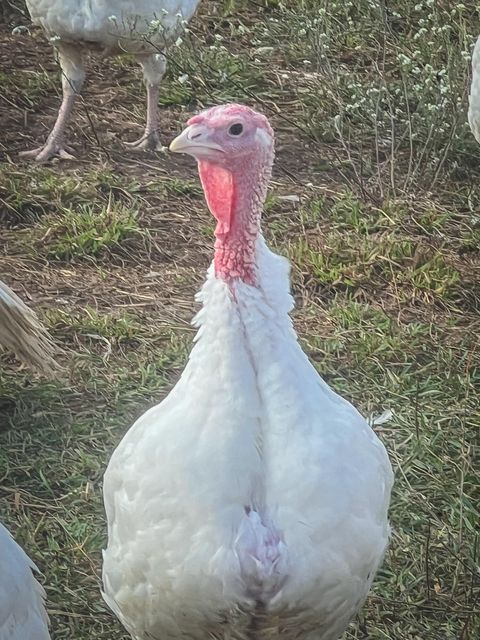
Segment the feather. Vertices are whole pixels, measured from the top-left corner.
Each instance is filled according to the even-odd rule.
[[[7,529],[0,523],[0,640],[50,640],[48,629],[48,618],[45,606],[45,593],[43,588],[37,581],[34,576],[38,569],[21,548],[13,539]]]
[[[469,100],[468,119],[471,130],[477,141],[480,143],[480,37],[478,37],[474,49],[472,59],[472,79]]]
[[[0,282],[0,345],[14,352],[19,359],[49,375],[58,370],[59,366],[54,359],[55,348],[52,341],[44,327],[40,323],[35,313],[25,305],[21,299],[9,288],[4,283]]]

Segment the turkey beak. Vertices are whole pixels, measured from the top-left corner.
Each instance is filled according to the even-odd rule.
[[[184,153],[194,156],[207,155],[213,151],[224,153],[221,146],[209,140],[210,129],[202,125],[190,125],[178,136],[170,144],[169,149],[171,152]]]

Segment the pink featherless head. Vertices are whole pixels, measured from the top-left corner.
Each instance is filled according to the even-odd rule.
[[[205,110],[189,119],[186,125],[199,124],[208,124],[212,126],[218,127],[229,124],[235,118],[246,121],[265,131],[272,140],[274,139],[274,133],[267,118],[262,114],[245,105],[230,103],[230,104],[215,106]]]
[[[228,104],[210,108],[192,117],[187,123],[187,127],[170,145],[170,151],[188,153],[199,161],[206,160],[234,171],[242,171],[246,165],[261,163],[267,165],[272,165],[274,153],[274,133],[267,118],[263,115],[244,105]]]
[[[215,262],[216,273],[227,280],[239,278],[251,284],[255,282],[255,271],[253,254],[259,229],[261,212],[267,189],[274,157],[274,133],[266,117],[247,106],[235,104],[228,104],[207,109],[189,120],[186,128],[170,145],[170,151],[186,153],[194,157],[198,162],[199,174],[209,208],[217,221],[216,231]]]

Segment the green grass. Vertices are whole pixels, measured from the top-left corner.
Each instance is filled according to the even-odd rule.
[[[93,205],[81,205],[75,209],[64,209],[58,214],[47,216],[37,228],[41,235],[39,242],[42,252],[49,258],[63,260],[70,260],[76,258],[97,256],[105,250],[117,247],[126,239],[134,235],[141,235],[142,231],[138,225],[137,212],[117,203],[110,206],[99,208]]]
[[[461,285],[461,275],[455,267],[455,259],[448,251],[449,242],[447,238],[432,245],[432,235],[442,227],[441,216],[433,221],[431,212],[427,212],[420,217],[426,237],[408,233],[406,227],[411,225],[408,211],[401,206],[394,207],[388,201],[382,208],[366,206],[348,192],[328,202],[324,199],[315,199],[305,204],[300,212],[302,225],[305,232],[289,243],[287,250],[292,261],[301,272],[312,275],[324,286],[355,291],[360,286],[382,290],[395,288],[395,294],[400,297],[423,294],[430,294],[439,299],[451,297]],[[323,225],[323,232],[318,234],[318,225]],[[443,218],[444,227],[448,220],[446,214]]]
[[[228,99],[256,105],[271,117],[277,133],[277,165],[265,208],[264,231],[272,247],[293,262],[294,321],[303,347],[328,383],[370,417],[392,409],[393,419],[376,427],[389,452],[397,474],[391,506],[392,542],[369,599],[341,640],[476,640],[480,635],[479,525],[480,485],[478,478],[480,352],[478,348],[480,297],[480,150],[465,124],[470,48],[480,28],[478,4],[404,0],[386,3],[313,0],[232,0],[222,3],[205,1],[183,44],[168,51],[170,66],[159,96],[165,143],[196,109]],[[128,58],[92,64],[90,82],[71,129],[87,148],[79,162],[42,167],[6,162],[0,166],[1,279],[22,285],[65,353],[60,358],[66,370],[56,381],[46,381],[23,368],[7,353],[0,357],[0,516],[44,572],[54,640],[128,639],[99,596],[101,553],[106,533],[101,492],[102,475],[112,451],[134,419],[165,396],[185,364],[194,334],[188,322],[197,307],[193,300],[211,256],[214,222],[207,213],[193,164],[169,157],[120,155],[115,138],[123,136],[133,120],[141,128],[145,107],[134,62]],[[45,100],[53,110],[57,105],[58,78],[43,71],[51,60],[36,52],[30,69],[2,76],[9,122],[28,121],[21,134],[37,139]],[[92,147],[91,123],[109,154]]]
[[[26,71],[19,71],[15,70],[11,73],[6,73],[0,72],[0,83],[4,88],[4,98],[10,101],[14,101],[19,106],[31,108],[40,98],[48,95],[50,91],[55,91],[55,79],[48,73],[45,70],[41,71],[34,69]]]

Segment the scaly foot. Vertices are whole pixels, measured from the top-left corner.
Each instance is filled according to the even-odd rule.
[[[132,142],[124,142],[125,145],[133,150],[140,150],[159,151],[163,149],[163,145],[161,144],[159,136],[157,130],[147,133],[146,131],[139,140]]]
[[[60,140],[47,140],[44,145],[35,149],[24,151],[19,153],[19,156],[26,159],[32,159],[40,163],[45,163],[56,157],[66,160],[74,160],[76,159],[73,153],[73,149],[65,145]]]

